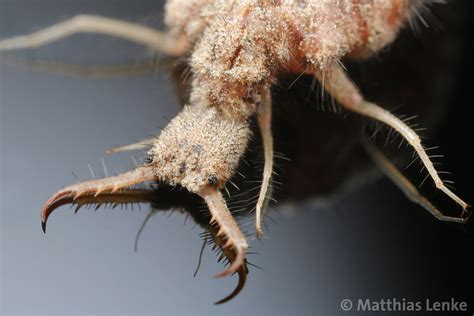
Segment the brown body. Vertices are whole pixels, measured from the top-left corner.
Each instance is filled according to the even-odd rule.
[[[179,38],[186,38],[190,52],[189,65],[194,76],[190,103],[214,106],[236,118],[240,116],[244,119],[255,112],[255,105],[262,90],[276,82],[277,75],[286,72],[301,73],[305,72],[311,74],[318,70],[324,70],[328,65],[345,57],[357,58],[370,56],[394,40],[399,30],[407,21],[412,13],[412,7],[418,4],[418,1],[397,0],[357,0],[263,1],[255,0],[251,1],[207,0],[195,1],[172,0],[167,3],[165,20],[173,35]]]
[[[182,47],[180,54],[190,53],[189,64],[193,77],[190,101],[191,105],[216,109],[221,121],[233,121],[226,125],[245,124],[249,117],[255,113],[263,95],[277,80],[278,75],[285,72],[308,73],[324,72],[327,67],[345,57],[368,57],[392,41],[400,29],[410,17],[412,7],[419,1],[395,0],[382,0],[368,1],[354,0],[288,1],[249,1],[207,0],[195,1],[172,0],[167,3],[165,21],[170,29],[170,36],[181,39]],[[179,184],[186,175],[187,157],[192,156],[201,139],[185,138],[188,144],[187,153],[177,160],[171,159],[174,155],[163,148],[182,148],[180,132],[176,132],[173,139],[166,137],[169,132],[167,127],[151,152],[159,165],[180,164],[173,167],[174,173],[167,172],[166,180]],[[215,146],[220,154],[213,155],[200,166],[198,161],[193,164],[198,171],[208,169],[209,165],[221,166],[215,175],[218,179],[218,189],[233,175],[238,163],[233,157],[242,155],[247,143],[242,140],[242,134],[225,132],[226,140],[222,147]],[[173,122],[172,126],[177,129],[187,129],[191,135],[197,135],[188,124],[193,121],[196,131],[201,128],[203,111],[197,111],[193,119],[187,114],[188,120],[175,119],[186,123],[187,127],[181,127]],[[195,181],[192,186],[184,184],[190,191],[198,192]],[[216,125],[210,129],[220,130],[221,126]]]

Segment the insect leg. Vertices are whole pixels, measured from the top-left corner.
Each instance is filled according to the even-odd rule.
[[[364,140],[362,144],[365,150],[369,155],[381,171],[402,191],[409,200],[423,207],[438,220],[443,221],[461,223],[466,223],[469,217],[459,217],[447,216],[443,214],[426,198],[420,193],[417,189],[396,167],[389,159],[372,144],[368,140]]]
[[[111,148],[106,151],[108,155],[121,152],[139,150],[150,148],[155,140],[155,138],[150,138],[131,144],[122,146]]]
[[[161,69],[170,67],[170,63],[165,60],[159,59],[126,65],[122,64],[116,65],[78,65],[66,63],[35,60],[21,59],[11,55],[2,55],[2,60],[10,64],[21,67],[29,71],[35,71],[80,78],[94,79],[107,78],[118,76],[136,76],[156,72]]]
[[[80,15],[30,34],[0,40],[0,51],[4,51],[28,48],[33,48],[47,44],[72,35],[78,33],[98,33],[117,37],[129,40],[152,48],[169,55],[178,56],[184,53],[187,49],[185,40],[178,40],[151,28],[134,23],[104,17],[89,15]]]
[[[262,138],[264,151],[264,165],[262,185],[261,186],[259,196],[256,207],[256,232],[258,238],[263,234],[261,226],[263,218],[268,202],[268,195],[271,194],[270,189],[270,183],[273,170],[273,139],[271,129],[272,105],[270,89],[268,89],[262,98],[262,103],[258,112],[258,122]]]
[[[363,97],[354,83],[349,78],[339,63],[333,63],[322,71],[315,72],[323,84],[326,91],[330,94],[344,107],[349,110],[372,118],[388,125],[401,134],[415,150],[434,182],[437,188],[443,192],[463,208],[463,211],[467,209],[469,205],[449,189],[444,184],[421,143],[420,137],[408,125],[391,113],[376,104],[366,101]]]

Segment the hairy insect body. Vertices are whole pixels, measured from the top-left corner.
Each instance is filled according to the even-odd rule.
[[[285,72],[304,73],[313,73],[324,70],[327,66],[345,56],[358,57],[367,57],[392,41],[410,13],[410,1],[391,0],[361,3],[357,0],[335,1],[232,1],[225,0],[205,1],[188,1],[176,0],[167,2],[165,20],[174,36],[187,38],[193,46],[189,62],[193,77],[190,99],[191,106],[197,107],[194,112],[187,107],[163,132],[151,153],[154,161],[159,166],[160,178],[174,184],[181,184],[194,193],[206,183],[207,179],[216,177],[219,189],[232,176],[238,163],[238,158],[243,155],[248,141],[243,139],[249,135],[247,121],[257,110],[263,96],[277,80],[278,75]],[[213,118],[205,133],[195,133],[206,107],[211,108]],[[216,139],[227,139],[225,143],[215,141],[211,145],[206,137],[211,135]],[[202,151],[190,149],[205,147]],[[221,129],[219,121],[227,127]],[[212,158],[206,157],[212,151]]]
[[[264,94],[276,80],[281,72],[313,73],[324,70],[328,65],[347,55],[354,57],[367,57],[393,40],[400,27],[410,14],[410,1],[394,0],[367,2],[355,0],[335,1],[230,1],[226,0],[204,1],[190,1],[176,0],[167,2],[165,20],[174,36],[187,37],[194,46],[189,63],[193,76],[190,100],[191,107],[186,107],[161,134],[150,153],[153,161],[159,171],[159,178],[173,184],[180,184],[196,193],[209,183],[208,178],[217,179],[218,189],[232,176],[247,145],[248,131],[248,118],[256,112]]]
[[[172,120],[156,140],[150,152],[153,169],[159,171],[158,177],[162,181],[172,185],[180,184],[193,193],[197,193],[203,190],[206,186],[210,185],[220,189],[230,178],[234,173],[237,167],[239,159],[245,151],[250,134],[249,127],[244,122],[220,117],[216,109],[198,105],[193,107],[186,106],[181,113]],[[225,133],[226,137],[221,137],[221,133]]]
[[[361,1],[357,0],[285,1],[230,1],[226,0],[206,1],[188,1],[177,0],[168,2],[166,20],[171,30],[179,30],[195,43],[190,59],[190,66],[194,77],[190,103],[195,104],[203,104],[216,107],[222,112],[237,119],[245,119],[256,111],[257,100],[262,91],[275,82],[278,74],[283,72],[312,73],[318,70],[324,70],[329,64],[346,56],[357,57],[367,57],[392,41],[410,14],[410,8],[415,2],[399,0]],[[182,12],[185,18],[177,18],[177,12]]]
[[[399,133],[414,149],[437,187],[465,210],[469,205],[445,186],[415,131],[403,121],[381,107],[366,100],[346,73],[340,62],[341,58],[367,58],[394,40],[399,31],[425,1],[418,0],[169,0],[166,6],[167,34],[132,23],[96,16],[80,16],[26,36],[19,36],[0,41],[0,51],[36,47],[78,32],[93,32],[123,37],[173,56],[187,56],[192,78],[189,103],[155,139],[117,148],[111,152],[138,149],[151,144],[148,163],[133,170],[116,176],[91,180],[65,187],[50,198],[43,207],[42,216],[43,230],[50,213],[59,206],[86,197],[94,199],[105,193],[112,195],[118,191],[146,181],[153,181],[182,186],[202,197],[210,211],[210,223],[232,260],[231,265],[218,277],[245,270],[245,258],[248,247],[246,239],[228,208],[220,190],[234,174],[250,138],[249,118],[256,113],[263,144],[265,162],[261,186],[256,207],[256,232],[259,237],[273,169],[273,138],[271,132],[271,88],[281,73],[314,74],[324,89],[345,109],[385,123]],[[393,177],[401,184],[412,199],[424,207],[439,219],[465,223],[466,218],[455,218],[443,215],[397,174]]]

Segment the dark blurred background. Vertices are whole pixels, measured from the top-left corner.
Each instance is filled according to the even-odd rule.
[[[57,66],[44,69],[17,64],[15,59],[82,65],[111,65],[140,64],[160,57],[143,47],[118,39],[94,35],[76,35],[70,38],[33,50],[19,51],[0,58],[0,147],[1,277],[0,314],[5,315],[267,315],[331,315],[355,313],[341,311],[342,299],[373,299],[393,299],[411,301],[467,301],[470,316],[474,311],[472,273],[473,224],[459,225],[439,222],[420,207],[412,203],[388,180],[376,170],[359,145],[360,136],[372,134],[379,127],[353,114],[336,114],[327,109],[316,88],[312,91],[312,78],[301,78],[289,89],[296,76],[283,76],[273,92],[275,101],[274,133],[277,151],[288,159],[277,159],[279,177],[275,196],[279,203],[268,212],[266,235],[261,243],[250,236],[251,254],[248,259],[264,271],[251,267],[247,285],[236,299],[219,307],[211,304],[232,291],[236,283],[235,277],[216,280],[211,277],[223,268],[209,248],[204,252],[203,263],[196,278],[192,278],[200,250],[202,229],[180,212],[163,211],[153,217],[143,231],[137,254],[133,249],[135,235],[150,207],[82,210],[75,215],[67,206],[57,210],[51,217],[46,236],[40,230],[40,208],[53,192],[65,185],[92,177],[104,176],[103,161],[109,174],[129,169],[142,160],[144,153],[128,153],[106,157],[105,150],[113,146],[131,143],[158,133],[179,110],[183,95],[167,69],[139,75],[108,76],[93,79],[86,76],[56,74]],[[394,44],[369,61],[345,61],[350,73],[366,96],[398,114],[419,115],[416,121],[424,128],[428,146],[440,146],[435,154],[444,154],[442,170],[451,171],[457,193],[469,202],[474,202],[471,181],[474,175],[470,148],[474,134],[471,121],[474,117],[470,94],[470,75],[474,72],[471,57],[474,4],[467,0],[432,6],[428,29],[421,24],[417,35],[408,27]],[[115,17],[162,29],[163,3],[159,1],[0,1],[0,38],[28,33],[83,13]],[[385,145],[387,130],[382,129],[374,140],[417,186],[425,176],[416,164],[405,170],[413,152],[404,145],[398,150],[399,139]],[[425,195],[452,216],[460,213],[459,208],[444,198],[428,180],[422,188]],[[259,179],[259,142],[257,136],[248,153],[250,179]],[[245,231],[252,232],[254,217],[239,215],[239,220]],[[252,189],[257,184],[248,181],[246,189]]]

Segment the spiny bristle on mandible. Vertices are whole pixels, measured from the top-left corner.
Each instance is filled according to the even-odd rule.
[[[99,179],[95,179],[68,186],[54,194],[43,206],[41,215],[43,232],[45,232],[47,220],[51,213],[58,207],[64,204],[64,201],[76,200],[84,196],[96,197],[101,193],[109,192],[112,193],[124,188],[147,181],[159,181],[152,167],[148,166],[142,166],[128,172],[115,176]]]
[[[215,277],[222,277],[230,275],[238,271],[239,267],[241,267],[244,262],[248,245],[245,237],[238,226],[228,208],[220,191],[212,188],[207,188],[198,193],[205,201],[208,207],[212,217],[211,223],[215,221],[219,227],[219,231],[215,235],[221,238],[221,234],[226,240],[224,247],[228,248],[232,247],[236,254],[235,259],[231,264],[228,269],[217,274]]]

